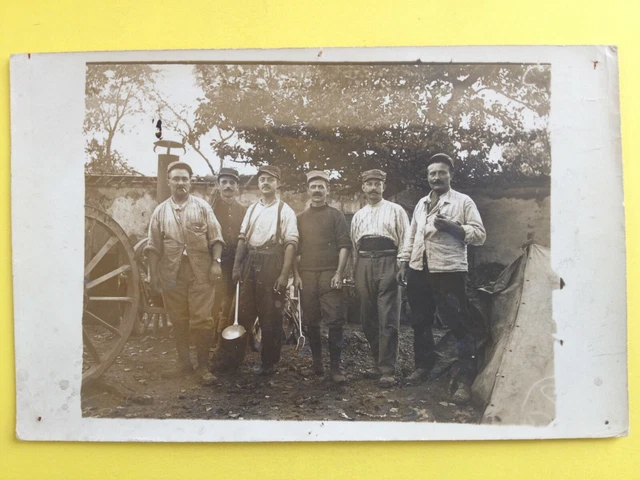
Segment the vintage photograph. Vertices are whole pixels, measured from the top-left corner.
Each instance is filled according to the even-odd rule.
[[[616,48],[592,47],[436,47],[108,52],[16,55],[11,59],[12,243],[16,385],[16,434],[21,440],[190,442],[389,441],[521,439],[623,436],[628,432],[625,236]],[[608,173],[607,190],[603,196],[603,171]]]
[[[559,345],[551,300],[564,286],[563,273],[551,267],[551,84],[551,63],[436,63],[418,62],[86,62],[83,136],[85,191],[84,276],[81,409],[83,418],[142,419],[367,421],[549,426],[556,417],[555,347]]]

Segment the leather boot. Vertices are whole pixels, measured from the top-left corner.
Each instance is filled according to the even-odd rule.
[[[342,384],[346,383],[346,377],[341,367],[341,352],[343,344],[343,328],[331,328],[329,331],[329,341],[330,367],[332,381],[337,384]]]
[[[207,386],[213,385],[217,380],[217,378],[209,372],[209,361],[210,349],[213,338],[213,329],[198,329],[193,332],[194,340],[197,349],[198,365],[196,372],[196,375],[200,378],[202,385]]]
[[[307,329],[307,334],[312,353],[312,365],[310,370],[304,373],[310,374],[312,373],[318,376],[324,375],[324,368],[322,360],[322,345],[321,330],[319,326],[309,326]]]
[[[177,362],[175,366],[169,370],[163,372],[161,376],[166,379],[172,379],[181,378],[193,374],[193,368],[191,363],[189,345],[189,328],[188,323],[176,323],[174,326],[174,337],[176,345],[177,355]]]

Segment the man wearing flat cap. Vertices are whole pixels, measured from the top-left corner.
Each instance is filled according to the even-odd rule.
[[[217,178],[218,187],[212,203],[212,208],[217,219],[220,224],[225,245],[220,261],[222,272],[222,278],[217,286],[215,300],[212,312],[215,326],[214,341],[216,347],[220,347],[222,329],[229,325],[231,301],[234,294],[234,286],[232,280],[232,272],[241,224],[247,209],[236,201],[239,189],[239,174],[237,170],[230,168],[221,168]]]
[[[386,174],[381,169],[366,170],[362,175],[362,189],[368,203],[354,215],[351,225],[351,236],[354,247],[354,255],[356,259],[355,276],[356,289],[360,298],[360,317],[365,335],[371,348],[374,364],[373,368],[365,372],[368,378],[377,378],[380,387],[389,387],[396,384],[395,374],[398,351],[398,335],[401,305],[400,292],[396,278],[399,262],[408,262],[409,256],[404,246],[406,234],[409,228],[408,216],[401,206],[383,199],[382,195],[385,189]]]
[[[346,321],[346,304],[341,291],[344,272],[349,256],[351,245],[347,223],[342,212],[328,205],[327,198],[329,191],[329,176],[326,172],[314,170],[307,174],[307,186],[311,201],[310,206],[297,216],[299,235],[298,251],[299,259],[294,265],[294,283],[301,291],[300,295],[304,321],[312,353],[312,373],[319,376],[324,374],[322,355],[322,345],[321,326],[323,319],[328,328],[328,342],[331,379],[338,384],[344,383],[346,378],[341,368],[341,352],[343,344],[343,328]]]
[[[157,206],[152,215],[149,227],[148,243],[145,250],[149,263],[152,288],[162,293],[166,309],[173,324],[178,360],[175,369],[164,373],[166,378],[175,378],[193,373],[189,350],[190,334],[197,349],[198,366],[196,373],[204,385],[212,385],[216,379],[208,370],[209,350],[213,333],[213,321],[211,315],[215,290],[214,285],[221,277],[220,259],[224,244],[220,226],[209,204],[205,201],[190,194],[192,170],[188,164],[178,161],[168,165],[167,174],[171,196]]]
[[[262,333],[261,365],[256,368],[255,372],[260,375],[270,375],[276,372],[281,353],[284,295],[298,242],[298,232],[295,213],[288,205],[278,198],[277,193],[281,179],[281,172],[277,166],[261,166],[257,175],[261,198],[249,207],[241,225],[232,278],[234,285],[240,281],[239,322],[249,332],[257,316]],[[243,354],[246,348],[246,343],[241,346]],[[237,355],[240,360],[244,355]]]
[[[476,374],[474,337],[471,332],[466,290],[467,262],[467,245],[481,246],[487,237],[478,209],[471,198],[452,189],[450,185],[454,166],[452,159],[447,154],[439,153],[426,159],[428,179],[431,190],[427,196],[419,200],[414,210],[410,230],[406,238],[405,246],[410,255],[410,261],[403,261],[398,277],[399,283],[407,286],[407,297],[410,305],[414,338],[415,371],[408,377],[408,381],[415,384],[426,378],[437,360],[432,331],[432,326],[436,309],[441,320],[455,336],[455,347],[458,360],[453,370],[457,386],[453,397],[454,401],[467,402],[471,395],[470,387]]]

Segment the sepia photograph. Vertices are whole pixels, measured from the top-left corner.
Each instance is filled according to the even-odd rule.
[[[616,123],[602,127],[609,117],[578,114],[567,73],[574,61],[591,74],[594,64],[585,62],[577,48],[568,55],[550,48],[539,54],[507,54],[487,47],[461,55],[414,57],[411,50],[380,49],[379,56],[303,51],[305,55],[184,55],[87,55],[73,59],[73,132],[69,133],[75,156],[67,180],[70,190],[66,246],[70,299],[83,314],[63,327],[72,336],[52,341],[69,347],[52,355],[74,379],[63,375],[53,383],[70,396],[61,408],[78,423],[79,439],[216,440],[307,440],[445,438],[537,438],[582,435],[573,398],[584,398],[581,388],[599,389],[605,377],[593,370],[579,387],[569,380],[580,355],[624,357],[624,291],[593,299],[577,269],[589,270],[580,246],[572,242],[568,219],[574,215],[586,238],[601,234],[589,221],[607,216],[595,211],[582,223],[572,208],[587,215],[586,197],[571,190],[587,186],[570,179],[572,169],[588,170],[598,156],[592,151],[581,165],[571,164],[572,136],[597,130],[616,145]],[[611,305],[610,337],[602,336],[594,318],[577,325],[586,297]],[[614,398],[626,398],[626,369],[601,363],[616,379],[604,387],[615,392],[605,409],[620,409]],[[620,249],[615,236],[611,246],[610,284],[624,280],[624,232]],[[608,111],[618,96],[590,100],[604,88],[600,82],[580,98],[590,108]],[[23,356],[17,346],[18,397],[34,358]],[[579,335],[601,339],[577,355]],[[608,222],[618,226],[624,217],[622,208],[610,208]],[[614,206],[622,186],[599,207]],[[40,334],[16,329],[16,339]],[[621,169],[615,148],[608,162]],[[609,430],[610,417],[597,423]],[[54,428],[44,438],[59,438]]]
[[[553,334],[550,293],[561,286],[549,265],[551,156],[549,129],[551,67],[547,64],[103,64],[87,64],[85,97],[86,193],[85,285],[82,414],[89,417],[452,422],[548,425],[555,417]],[[534,311],[517,310],[520,303],[538,306]]]

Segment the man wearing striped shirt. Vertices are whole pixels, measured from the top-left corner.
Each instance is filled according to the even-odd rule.
[[[356,258],[355,277],[356,288],[360,298],[360,317],[364,332],[370,346],[375,366],[366,372],[368,378],[377,378],[380,387],[389,387],[396,384],[395,372],[398,352],[398,335],[401,305],[400,292],[396,277],[398,270],[398,262],[407,262],[410,258],[405,246],[405,236],[409,229],[409,222],[407,214],[401,206],[383,199],[382,195],[385,189],[386,173],[378,169],[373,169],[362,173],[362,189],[368,203],[354,215],[351,225],[351,236],[354,246],[354,258]]]

